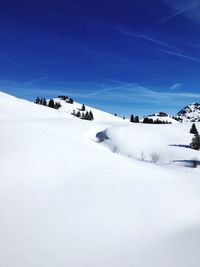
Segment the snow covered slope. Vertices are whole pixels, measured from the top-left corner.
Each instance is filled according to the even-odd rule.
[[[200,104],[196,103],[192,103],[194,104],[190,104],[182,109],[177,113],[176,117],[182,119],[184,123],[185,122],[193,122],[200,121]]]
[[[130,124],[114,117],[97,111],[98,120],[92,122],[78,119],[65,112],[55,110],[41,106],[0,93],[0,165],[0,266],[5,267],[56,267],[77,267],[90,266],[101,267],[120,266],[155,267],[198,267],[200,262],[199,249],[200,227],[200,196],[199,192],[200,180],[200,172],[199,167],[194,169],[172,164],[164,165],[154,164],[124,156],[130,152],[139,151],[134,142],[144,146],[142,148],[147,156],[149,147],[144,137],[158,149],[163,139],[164,144],[161,150],[164,156],[167,144],[189,144],[188,127],[180,125],[154,125]],[[109,136],[109,144],[94,142],[90,137],[95,137],[96,133],[105,129]],[[188,149],[188,154],[184,151],[184,160],[190,159],[197,153]],[[112,153],[107,146],[113,144],[120,148],[119,153]],[[186,151],[184,147],[174,146],[175,150]],[[179,160],[180,152],[170,158]]]
[[[89,106],[85,105],[85,109],[84,113],[87,111],[92,111],[92,112],[94,116],[94,121],[97,122],[110,122],[111,120],[112,124],[114,122],[123,122],[125,121],[121,118],[100,110],[93,108]],[[75,111],[76,114],[79,110],[82,113],[81,109],[83,105],[74,101],[73,104],[70,104],[65,101],[58,98],[53,98],[54,102],[57,102],[61,104],[61,108],[59,110],[60,112],[64,112],[70,115]]]

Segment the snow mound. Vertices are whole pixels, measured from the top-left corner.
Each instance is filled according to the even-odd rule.
[[[104,143],[109,147],[111,151],[119,153],[135,159],[141,160],[152,161],[152,156],[156,154],[159,158],[159,164],[169,164],[175,162],[179,163],[183,163],[199,157],[199,152],[191,149],[190,144],[192,136],[189,132],[191,125],[182,125],[178,124],[170,125],[139,124],[134,124],[132,125],[117,126],[109,128],[102,132],[98,133],[96,137],[98,138],[100,142],[104,141]],[[200,123],[198,126],[200,127]]]

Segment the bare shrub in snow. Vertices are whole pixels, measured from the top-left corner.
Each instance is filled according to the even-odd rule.
[[[160,159],[160,155],[156,152],[152,152],[150,155],[151,159],[151,162],[156,164],[159,160]]]
[[[118,153],[119,151],[117,146],[115,144],[112,148],[112,152],[114,153]]]
[[[145,156],[144,152],[141,152],[140,156],[140,160],[143,161],[145,160]]]

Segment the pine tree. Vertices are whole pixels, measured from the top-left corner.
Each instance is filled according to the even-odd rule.
[[[92,111],[89,112],[90,120],[91,120],[95,119],[94,118]]]
[[[137,116],[135,116],[135,120],[134,121],[135,123],[139,123],[139,117]]]
[[[143,123],[148,123],[149,120],[146,116],[143,120]]]
[[[198,133],[199,132],[195,133],[193,137],[190,145],[192,149],[197,150],[199,150],[200,148],[200,137]]]
[[[81,116],[81,114],[79,110],[76,114],[76,117],[80,118]]]
[[[70,104],[74,104],[72,103],[74,102],[72,98],[71,98],[68,100],[66,101]]]
[[[150,118],[146,117],[143,119],[143,123],[154,123],[153,120],[154,119],[148,119]]]
[[[194,134],[198,133],[197,129],[195,124],[193,123],[191,128],[190,131],[191,134]]]
[[[40,102],[40,98],[38,96],[35,101],[36,104],[39,104]]]
[[[85,105],[83,103],[81,110],[81,111],[85,111]]]
[[[90,119],[90,115],[89,115],[88,111],[86,111],[84,119],[89,120]]]
[[[49,107],[54,108],[54,100],[52,99],[50,99],[48,105]]]
[[[46,106],[47,104],[47,102],[45,98],[44,98],[42,102],[42,105]]]
[[[57,109],[59,109],[61,106],[62,105],[58,102],[55,102],[54,108]]]
[[[157,119],[152,123],[156,124],[160,124],[165,123],[163,122],[158,119]]]
[[[130,119],[131,120],[129,121],[133,123],[135,120],[135,119],[133,115],[131,115]]]

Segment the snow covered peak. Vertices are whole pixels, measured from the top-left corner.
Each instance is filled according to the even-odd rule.
[[[165,123],[178,123],[178,121],[176,120],[171,116],[164,112],[157,112],[159,113],[155,113],[151,115],[148,115],[147,118],[152,119],[154,122],[157,121]]]
[[[184,122],[193,122],[200,121],[200,104],[198,103],[192,103],[186,106],[177,113],[176,117],[180,119]]]

